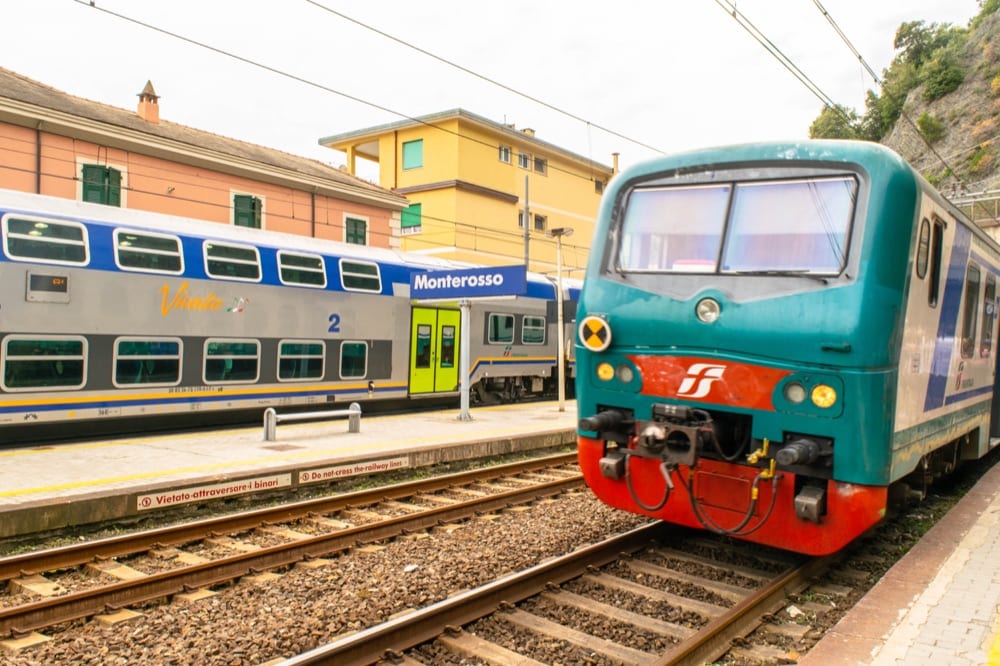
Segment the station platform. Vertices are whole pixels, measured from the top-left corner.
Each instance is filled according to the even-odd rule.
[[[274,440],[266,440],[264,426],[179,434],[118,438],[102,441],[0,449],[0,539],[106,520],[127,518],[214,501],[344,480],[348,478],[448,462],[565,446],[576,446],[576,402],[567,400],[561,412],[557,402],[523,403],[472,408],[467,414],[472,420],[460,420],[460,409],[393,415],[361,415],[359,432],[351,433],[348,419],[279,423],[274,430]]]
[[[797,663],[808,666],[852,665],[877,666],[931,666],[1000,665],[1000,495],[1000,465],[995,465],[960,502],[953,507],[869,592],[831,631]]]

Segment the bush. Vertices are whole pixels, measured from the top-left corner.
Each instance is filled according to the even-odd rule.
[[[941,122],[926,111],[917,119],[917,125],[922,135],[929,144],[933,144],[944,136],[945,130]]]
[[[925,84],[923,95],[924,101],[931,102],[957,89],[964,79],[964,72],[953,56],[942,54],[932,59],[924,65],[922,72]]]

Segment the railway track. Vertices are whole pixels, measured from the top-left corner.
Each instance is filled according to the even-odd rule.
[[[0,596],[0,637],[17,637],[77,619],[121,612],[130,606],[203,590],[245,577],[287,567],[393,537],[552,496],[583,486],[583,480],[575,466],[575,454],[565,454],[307,501],[0,559],[0,581],[6,582],[7,596]]]
[[[761,553],[746,544],[727,544],[728,555],[725,559],[700,556],[660,544],[679,530],[654,522],[605,541],[549,561],[345,637],[283,662],[283,666],[454,663],[470,658],[475,663],[550,664],[534,646],[544,645],[543,654],[558,654],[557,662],[640,664],[707,664],[730,652],[747,659],[774,662],[786,656],[773,647],[734,647],[735,641],[757,629],[767,631],[766,617],[787,604],[789,595],[807,586],[813,577],[830,566],[833,558],[795,558]],[[624,597],[646,600],[646,607],[670,607],[678,622],[628,610]],[[682,536],[679,541],[691,548],[706,545],[703,540]],[[758,562],[758,567],[731,563],[733,554]],[[700,567],[704,573],[693,575],[678,563]],[[583,630],[583,615],[600,618]],[[717,541],[705,546],[718,554],[721,543]]]

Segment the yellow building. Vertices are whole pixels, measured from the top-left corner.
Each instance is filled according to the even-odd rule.
[[[378,164],[380,185],[408,198],[411,204],[401,216],[402,249],[420,251],[459,261],[500,265],[525,264],[526,246],[530,271],[555,272],[556,246],[552,231],[572,229],[572,235],[562,235],[562,261],[565,276],[583,277],[601,194],[614,169],[536,138],[533,131],[499,123],[458,108],[434,114],[322,138],[319,144],[346,153],[348,173],[357,175],[358,157]],[[527,234],[524,227],[525,210],[529,219]]]

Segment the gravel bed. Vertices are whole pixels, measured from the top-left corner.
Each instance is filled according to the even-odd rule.
[[[257,585],[246,581],[219,589],[215,596],[190,604],[176,602],[146,608],[142,617],[110,628],[94,622],[50,634],[53,640],[13,656],[0,654],[0,663],[22,666],[75,663],[107,666],[119,664],[223,664],[227,666],[257,665],[274,658],[289,657],[325,643],[339,635],[381,622],[400,611],[422,607],[462,590],[478,586],[551,557],[619,533],[645,522],[642,518],[608,508],[583,491],[567,494],[557,501],[541,503],[530,511],[509,511],[463,524],[457,529],[434,529],[428,538],[397,539],[376,550],[364,549],[331,558],[330,564],[317,568],[295,567],[277,579]]]

